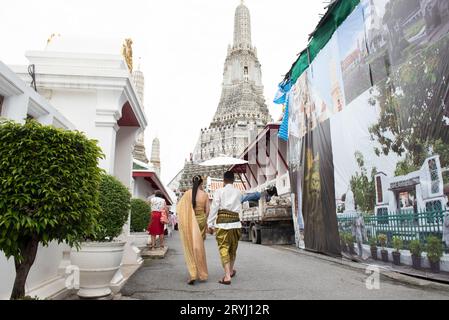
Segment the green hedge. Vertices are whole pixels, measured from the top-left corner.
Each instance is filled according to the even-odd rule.
[[[104,174],[102,177],[100,185],[100,194],[99,201],[102,211],[98,218],[99,227],[92,240],[99,241],[111,241],[116,237],[120,235],[123,227],[127,221],[130,211],[131,199],[131,195],[127,188],[122,183],[112,176]]]
[[[140,199],[131,199],[131,232],[145,232],[150,222],[151,208],[149,204],[144,201]]]

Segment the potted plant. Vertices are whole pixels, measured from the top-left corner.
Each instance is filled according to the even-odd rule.
[[[375,237],[371,238],[370,237],[369,244],[370,242],[370,247],[371,255],[374,260],[377,260],[378,258],[378,254],[377,241]]]
[[[102,156],[101,150],[93,140],[89,140],[84,134],[42,125],[34,121],[29,121],[23,124],[8,121],[0,123],[0,249],[8,259],[13,257],[16,275],[10,299],[26,299],[25,283],[35,260],[39,244],[46,246],[53,242],[64,243],[75,247],[96,225],[96,217],[99,211],[98,202],[98,186],[100,181],[101,171],[98,167],[98,161]]]
[[[378,236],[378,240],[380,244],[382,249],[381,250],[381,254],[382,260],[383,262],[387,262],[389,261],[388,256],[388,251],[384,248],[386,248],[387,241],[387,237],[385,234],[381,234]]]
[[[352,234],[351,233],[347,233],[346,236],[346,242],[348,246],[349,252],[352,255],[356,255],[355,249],[354,246],[354,238]]]
[[[346,238],[346,233],[341,233],[340,236],[341,247],[343,252],[347,252],[348,251],[347,247]]]
[[[150,205],[146,202],[140,199],[131,199],[131,223],[130,227],[131,233],[134,239],[134,245],[140,248],[146,247],[149,240],[149,236],[147,230],[148,226],[150,222],[151,209]]]
[[[130,209],[131,195],[126,187],[114,177],[104,174],[102,174],[99,190],[99,202],[101,211],[97,218],[98,226],[94,232],[81,244],[80,248],[73,248],[71,256],[72,264],[79,267],[80,273],[80,281],[78,295],[83,298],[97,298],[107,296],[111,294],[110,283],[116,273],[120,268],[126,242],[115,240],[121,233],[123,227],[128,219]]]
[[[421,244],[419,240],[412,240],[409,245],[409,247],[412,257],[412,264],[413,268],[417,269],[417,270],[421,269],[422,248]]]
[[[430,265],[432,272],[437,273],[441,272],[440,271],[440,262],[441,258],[443,255],[443,246],[442,241],[438,238],[434,236],[429,236],[427,239],[427,243],[426,247],[427,255]]]
[[[403,242],[401,238],[397,236],[393,237],[393,246],[395,250],[392,254],[393,258],[393,264],[398,265],[398,267],[401,263],[401,255],[400,251],[403,247]]]

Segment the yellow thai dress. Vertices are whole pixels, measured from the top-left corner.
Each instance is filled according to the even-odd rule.
[[[177,206],[178,223],[181,240],[183,245],[184,255],[188,271],[190,275],[190,280],[199,280],[204,281],[208,279],[208,273],[205,249],[204,244],[204,240],[206,236],[207,224],[207,219],[205,209],[198,205],[196,212],[192,205],[192,190],[188,190],[184,195],[179,202]]]

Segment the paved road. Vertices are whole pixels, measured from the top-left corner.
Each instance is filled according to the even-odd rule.
[[[367,290],[365,284],[366,275],[362,272],[336,263],[327,261],[311,256],[284,250],[282,248],[261,246],[245,242],[240,242],[236,267],[238,273],[231,286],[225,286],[218,284],[222,272],[215,240],[211,235],[206,241],[206,247],[209,271],[209,281],[205,283],[199,283],[192,287],[185,284],[188,278],[178,232],[168,241],[169,251],[165,259],[152,261],[134,274],[122,290],[123,299],[166,300],[172,299],[187,300],[206,300],[211,299],[222,300],[231,299],[236,300],[285,299],[377,299],[449,299],[449,293],[409,286],[389,280],[381,279],[381,285],[380,290]]]

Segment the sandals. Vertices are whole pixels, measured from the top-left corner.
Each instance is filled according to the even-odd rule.
[[[188,286],[189,285],[193,286],[194,285],[196,280],[191,280],[188,282]]]
[[[220,284],[227,285],[231,285],[231,281],[227,281],[223,280],[226,278],[224,276],[223,279],[219,281]]]
[[[231,281],[227,281],[223,280],[226,278],[224,276],[223,279],[219,281],[220,284],[227,285],[231,285]],[[237,273],[236,269],[235,271],[234,269],[231,275],[231,278],[235,277]]]

